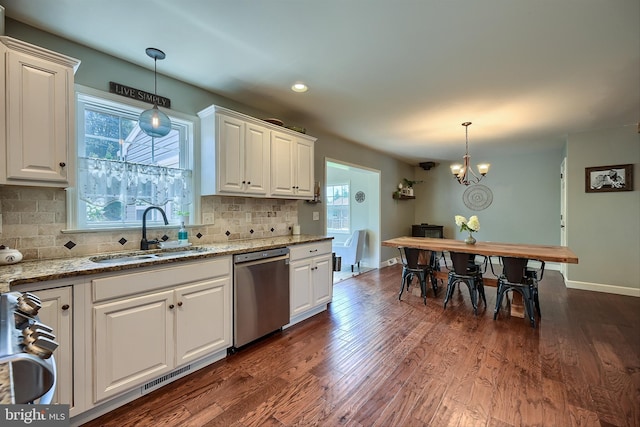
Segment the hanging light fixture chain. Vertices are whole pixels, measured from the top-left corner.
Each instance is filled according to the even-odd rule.
[[[157,104],[157,61],[157,57],[154,57],[154,95],[156,95],[156,97],[154,100],[154,104]]]

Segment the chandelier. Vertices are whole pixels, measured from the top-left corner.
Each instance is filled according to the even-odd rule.
[[[157,108],[157,59],[163,60],[166,56],[164,52],[156,48],[151,47],[146,49],[146,54],[154,60],[154,96],[154,104],[153,108],[143,111],[139,117],[139,126],[146,134],[152,137],[162,137],[167,135],[171,129],[171,122],[168,116]]]
[[[450,166],[452,173],[459,183],[465,185],[476,184],[488,173],[490,164],[486,163],[480,164],[477,166],[480,176],[475,174],[470,166],[470,157],[468,151],[468,126],[472,124],[471,122],[464,122],[461,126],[465,126],[466,140],[466,147],[465,154],[463,158],[463,164],[454,164]]]

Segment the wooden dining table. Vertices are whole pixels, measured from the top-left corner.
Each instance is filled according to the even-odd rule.
[[[563,246],[488,242],[478,241],[472,245],[460,240],[449,239],[405,236],[382,241],[382,245],[392,247],[406,247],[434,251],[440,251],[457,252],[488,256],[500,256],[522,258],[550,262],[577,264],[579,259],[569,247]],[[521,294],[513,292],[511,307],[511,315],[515,317],[524,317],[524,307]],[[483,282],[488,285],[497,286],[497,280],[492,278],[486,278]],[[448,272],[442,271],[436,273],[436,277],[446,280]]]

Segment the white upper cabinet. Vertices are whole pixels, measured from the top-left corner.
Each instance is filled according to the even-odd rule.
[[[271,196],[293,198],[312,199],[314,187],[314,141],[294,134],[272,131],[271,136]]]
[[[6,100],[0,108],[0,123],[6,131],[0,137],[0,152],[6,155],[0,163],[0,183],[19,185],[34,185],[64,187],[74,184],[75,137],[74,114],[74,73],[79,65],[80,61],[7,37],[0,37],[0,95],[0,99]]]
[[[234,116],[217,112],[213,116],[201,114],[203,139],[202,154],[202,194],[225,194],[266,196],[268,187],[269,149],[269,130],[265,127],[246,121]]]
[[[212,106],[198,113],[201,120],[202,146],[201,145],[202,173],[201,191],[203,195],[238,195],[256,197],[313,198],[313,145],[316,139],[239,113],[216,106]],[[306,175],[299,179],[299,171],[306,171]],[[296,148],[302,144],[302,149]]]

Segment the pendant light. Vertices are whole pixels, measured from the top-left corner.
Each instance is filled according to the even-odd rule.
[[[468,126],[472,124],[471,122],[464,122],[461,126],[465,126],[466,140],[466,147],[465,154],[463,158],[463,164],[454,164],[450,166],[452,173],[459,183],[465,185],[476,184],[488,173],[490,165],[488,164],[478,164],[478,170],[481,176],[479,177],[475,174],[470,166],[470,157],[468,153]]]
[[[167,135],[171,129],[171,122],[168,116],[157,108],[157,59],[163,60],[166,56],[164,52],[156,48],[150,47],[146,49],[146,54],[154,60],[154,95],[156,95],[153,108],[143,111],[139,117],[139,126],[146,134],[152,137],[162,137]]]

